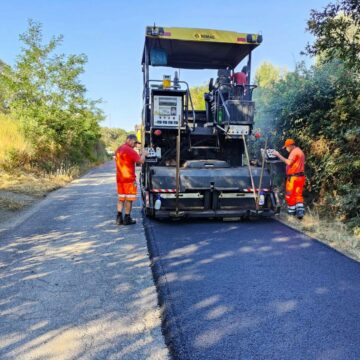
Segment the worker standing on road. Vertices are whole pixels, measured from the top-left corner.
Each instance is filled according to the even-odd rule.
[[[291,215],[296,215],[298,219],[302,219],[304,215],[304,209],[303,190],[305,182],[304,166],[305,164],[305,156],[303,152],[295,143],[294,139],[286,139],[284,146],[289,153],[289,157],[287,158],[283,157],[278,151],[274,150],[273,154],[286,164],[286,189],[285,187],[286,194],[285,196],[287,204],[288,213]]]
[[[131,225],[137,222],[131,218],[131,213],[133,201],[135,201],[137,196],[137,189],[135,169],[136,163],[144,164],[146,153],[144,151],[141,157],[134,149],[135,145],[140,143],[134,133],[127,136],[126,143],[122,145],[115,151],[116,170],[116,174],[118,197],[116,224],[120,225],[122,224],[127,225]],[[125,207],[125,215],[123,219],[123,210]]]

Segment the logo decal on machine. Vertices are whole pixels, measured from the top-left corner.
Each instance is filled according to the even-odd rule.
[[[216,38],[214,34],[204,33],[195,33],[194,36],[195,39],[197,40],[201,39],[206,40],[215,40]]]

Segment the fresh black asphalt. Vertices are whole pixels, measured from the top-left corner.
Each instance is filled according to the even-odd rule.
[[[271,219],[255,220],[247,222],[212,222],[208,221],[162,222],[145,219],[146,231],[161,303],[164,308],[163,324],[167,340],[174,358],[187,359],[360,359],[360,264],[342,255],[328,247]]]

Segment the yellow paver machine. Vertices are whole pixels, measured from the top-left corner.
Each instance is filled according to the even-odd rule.
[[[251,166],[247,146],[247,137],[252,133],[255,106],[252,100],[252,92],[256,86],[250,84],[252,51],[262,42],[262,35],[203,29],[175,28],[148,26],[146,30],[142,62],[143,80],[142,141],[149,154],[142,168],[140,180],[144,210],[147,216],[159,218],[178,217],[247,217],[251,214],[264,215],[271,215],[277,210],[279,201],[272,187],[272,178],[263,161],[262,167]],[[174,76],[166,75],[160,79],[151,79],[150,68],[162,66],[176,69],[217,69],[217,79],[210,79],[208,91],[204,93],[205,110],[194,109],[188,83],[179,79],[179,72],[175,71]],[[237,82],[238,74],[233,71],[243,60],[246,64],[245,74],[241,75],[245,81]]]

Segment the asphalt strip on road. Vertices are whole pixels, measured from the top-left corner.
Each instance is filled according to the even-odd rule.
[[[360,264],[326,245],[272,219],[244,222],[192,221],[174,222],[158,221],[144,218],[144,225],[162,316],[162,325],[167,345],[174,359],[300,359],[360,359],[360,316],[357,309],[360,302]]]

